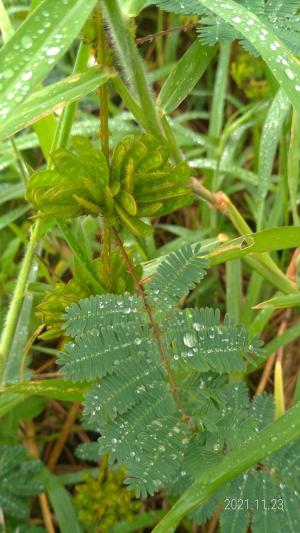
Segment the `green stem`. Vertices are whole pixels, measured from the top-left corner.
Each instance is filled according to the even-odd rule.
[[[136,100],[131,94],[127,87],[121,78],[118,75],[110,80],[114,86],[115,89],[121,98],[123,102],[128,109],[133,115],[141,126],[147,131],[147,123],[143,111]]]
[[[98,294],[102,294],[106,292],[105,287],[104,289],[98,280],[97,274],[90,260],[86,255],[80,244],[77,240],[73,233],[70,229],[67,223],[61,220],[57,219],[56,221],[63,235],[63,236],[69,247],[80,264],[85,273],[87,282],[89,283]]]
[[[38,220],[31,229],[31,235],[25,255],[23,260],[10,306],[7,316],[1,340],[0,351],[0,380],[2,381],[6,363],[12,344],[24,297],[26,290],[27,282],[36,247],[41,222]]]
[[[210,206],[226,215],[230,220],[240,235],[247,235],[252,233],[252,230],[226,194],[222,192],[214,193],[210,191],[194,178],[192,181],[192,189],[195,195],[205,200]],[[280,269],[272,258],[266,253],[260,253],[247,257],[247,261],[253,268],[281,290],[286,293],[294,293],[298,292],[298,289]]]
[[[107,162],[109,165],[109,130],[108,121],[109,117],[108,100],[108,93],[107,84],[103,84],[99,89],[99,93],[100,107],[99,111],[100,125],[100,135],[102,150],[105,156]],[[102,13],[98,5],[96,12],[96,20],[97,42],[97,61],[99,66],[106,65],[107,60],[107,56],[105,34]]]
[[[163,137],[163,133],[157,109],[149,86],[147,80],[142,59],[139,54],[132,35],[130,20],[122,14],[118,0],[103,0],[107,18],[113,37],[118,52],[118,56],[124,71],[135,92],[139,99],[149,131],[155,136]]]

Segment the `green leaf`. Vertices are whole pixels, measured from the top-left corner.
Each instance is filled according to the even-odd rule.
[[[0,119],[10,118],[20,105],[46,76],[57,62],[63,55],[76,37],[95,4],[96,0],[44,0],[28,17],[0,51],[0,62],[2,69],[0,76],[1,89],[0,106]]]
[[[255,306],[255,309],[260,309],[269,308],[280,309],[300,306],[300,294],[287,294],[285,295],[277,295],[270,299],[260,303]]]
[[[204,73],[215,54],[216,48],[203,45],[197,39],[188,49],[178,62],[171,72],[161,89],[158,99],[158,104],[166,114],[175,110],[188,95],[192,90],[198,81]]]
[[[24,185],[21,183],[14,184],[10,184],[2,183],[1,186],[1,192],[0,205],[10,200],[12,200],[19,199],[24,197]]]
[[[285,93],[284,90],[280,89],[275,96],[271,105],[264,123],[260,142],[259,155],[258,182],[258,188],[256,196],[256,200],[257,204],[256,208],[257,222],[257,228],[258,230],[267,225],[263,217],[264,213],[264,204],[269,188],[271,180],[274,162],[283,125],[291,106],[289,99]]]
[[[78,402],[82,401],[84,394],[88,387],[84,384],[78,384],[74,385],[72,382],[61,379],[50,379],[52,380],[30,381],[9,385],[0,388],[0,394],[14,393],[29,396],[40,396],[52,398],[63,401],[67,401]]]
[[[137,16],[139,12],[143,9],[150,3],[151,3],[151,0],[123,0],[122,2],[122,6],[121,6],[123,13],[127,16],[134,17],[132,16]]]
[[[37,495],[44,489],[39,476],[41,469],[41,463],[30,456],[23,446],[19,445],[13,446],[0,445],[0,477],[1,481],[0,488],[0,505],[4,512],[7,513],[10,517],[23,519],[28,517],[29,513],[29,507],[26,500],[29,496]]]
[[[30,209],[30,206],[22,206],[11,210],[1,216],[0,217],[0,230],[4,229],[6,227],[13,222],[19,218],[24,214]]]
[[[187,245],[182,247],[176,252],[169,254],[159,265],[154,278],[147,287],[147,291],[155,307],[174,305],[179,301],[179,298],[185,296],[206,274],[206,270],[207,264],[206,260],[201,257],[201,245],[198,244],[194,247]]]
[[[209,255],[209,261],[211,265],[219,264],[221,262],[243,257],[253,253],[259,253],[268,252],[298,247],[300,244],[300,228],[289,226],[264,230],[259,232],[239,237],[223,245]]]
[[[75,101],[88,94],[108,81],[113,73],[107,70],[100,70],[97,66],[84,72],[72,75],[63,80],[34,92],[19,106],[18,113],[13,114],[4,122],[0,128],[0,138],[3,139],[14,134],[53,112],[64,107],[68,103]]]
[[[222,461],[215,466],[207,469],[189,489],[183,494],[161,522],[154,528],[153,533],[166,533],[168,529],[177,525],[183,517],[197,507],[204,504],[211,495],[227,482],[258,463],[267,456],[279,450],[300,436],[300,402],[299,402],[280,418],[266,427],[243,444],[234,449],[226,455]]]
[[[44,481],[48,496],[56,516],[59,527],[59,531],[62,533],[83,533],[82,529],[73,504],[73,500],[69,492],[65,488],[57,477],[49,472],[45,467],[43,474]]]
[[[263,22],[259,16],[242,5],[232,0],[226,0],[226,3],[219,0],[169,0],[156,1],[156,3],[167,10],[169,5],[173,11],[194,15],[199,14],[203,14],[203,8],[206,8],[226,22],[230,28],[231,26],[242,35],[262,57],[298,112],[300,112],[300,100],[299,96],[300,88],[300,64],[296,58],[268,23]]]

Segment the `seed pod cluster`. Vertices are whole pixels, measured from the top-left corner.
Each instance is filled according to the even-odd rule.
[[[143,217],[159,216],[167,214],[178,208],[188,205],[194,200],[188,182],[191,172],[186,162],[172,164],[169,160],[169,151],[162,141],[147,134],[140,135],[127,135],[115,147],[109,169],[102,152],[86,137],[77,136],[72,138],[72,149],[60,149],[54,152],[52,159],[54,168],[33,174],[29,180],[26,196],[43,215],[65,218],[71,218],[85,214],[103,215],[110,224],[124,224],[135,235],[146,235],[152,232],[151,226],[143,221]]]

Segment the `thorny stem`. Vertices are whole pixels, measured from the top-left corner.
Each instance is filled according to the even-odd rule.
[[[161,340],[162,333],[155,319],[150,305],[149,305],[145,291],[140,282],[137,276],[125,249],[122,241],[117,231],[113,227],[112,231],[115,239],[128,270],[128,271],[135,283],[136,289],[143,301],[145,309],[148,315],[149,319],[158,347],[161,357],[162,363],[166,369],[171,389],[181,413],[182,419],[185,423],[190,420],[185,410],[172,374],[168,358]]]

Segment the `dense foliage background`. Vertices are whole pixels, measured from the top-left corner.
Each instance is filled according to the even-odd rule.
[[[0,529],[4,532],[72,532],[123,533],[131,531],[234,532],[299,531],[300,516],[299,407],[299,248],[300,68],[299,1],[139,0],[0,0],[0,304]],[[168,462],[172,454],[176,457],[177,472]],[[154,406],[158,398],[166,400],[156,412]]]

